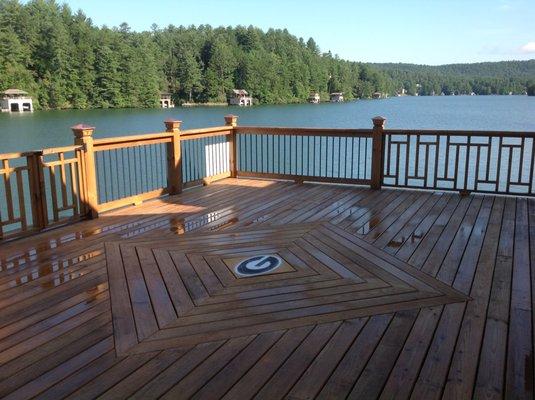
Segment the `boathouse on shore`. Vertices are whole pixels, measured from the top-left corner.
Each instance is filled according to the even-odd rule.
[[[317,92],[311,92],[308,99],[309,103],[315,104],[319,104],[321,99],[320,96],[321,95]]]
[[[26,111],[30,112],[33,111],[33,104],[32,99],[27,92],[19,89],[8,89],[1,93],[0,108],[2,112],[22,112]]]
[[[233,89],[232,93],[229,99],[229,104],[231,105],[244,106],[252,106],[253,102],[251,94],[250,96],[247,91],[243,89]]]
[[[344,100],[343,93],[341,92],[330,93],[330,102],[334,103],[343,102]]]
[[[174,108],[175,106],[170,93],[164,92],[163,91],[160,95],[160,104],[161,108]]]

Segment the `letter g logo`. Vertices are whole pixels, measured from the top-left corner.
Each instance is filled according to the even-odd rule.
[[[241,262],[236,266],[235,270],[239,275],[248,276],[257,275],[265,273],[273,270],[277,268],[281,265],[282,261],[279,257],[272,255],[262,255],[249,258]]]

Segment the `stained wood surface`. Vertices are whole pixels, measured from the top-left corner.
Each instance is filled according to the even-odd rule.
[[[206,187],[192,189],[175,196],[103,214],[99,219],[79,223],[0,246],[0,397],[16,399],[35,398],[144,398],[309,399],[313,398],[410,399],[533,398],[533,306],[535,251],[535,200],[529,199],[387,190],[242,179],[225,179]],[[221,260],[260,252],[278,253],[295,271],[238,280]],[[374,299],[355,314],[355,305]],[[428,299],[442,298],[439,302],[425,303]]]

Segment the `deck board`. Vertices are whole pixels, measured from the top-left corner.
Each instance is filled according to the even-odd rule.
[[[408,399],[533,398],[534,385],[535,201],[522,198],[395,190],[375,191],[360,187],[228,178],[205,187],[188,190],[181,194],[110,212],[97,218],[0,245],[0,396],[7,398],[151,398],[312,399],[355,398]],[[402,266],[405,261],[416,269],[410,284],[423,288],[434,279],[468,296],[470,300],[436,304],[415,301],[409,294],[399,294],[400,307],[376,306],[370,314],[359,315],[344,305],[335,319],[330,314],[310,319],[307,309],[330,310],[329,296],[350,300],[359,290],[387,290],[380,285],[385,273],[372,269],[375,262],[391,274],[389,264]],[[293,279],[285,275],[237,280],[221,261],[224,254],[246,255],[261,251],[278,251],[296,268]],[[187,246],[201,246],[207,236],[214,255],[188,252]],[[148,250],[146,244],[157,242],[177,250]],[[177,340],[172,332],[198,335],[195,340]],[[288,305],[300,306],[290,322]],[[309,233],[303,231],[311,222],[321,227]],[[123,270],[110,270],[109,263],[123,263]],[[244,325],[232,327],[233,315]],[[169,346],[160,347],[150,343],[169,341]],[[187,325],[203,321],[205,329]],[[185,233],[192,239],[180,248]],[[293,244],[285,245],[284,230]],[[354,254],[346,248],[353,248],[365,253]],[[124,341],[116,342],[118,332]]]

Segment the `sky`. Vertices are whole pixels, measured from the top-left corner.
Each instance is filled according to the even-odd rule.
[[[57,0],[66,3],[74,10],[81,9],[97,25],[117,26],[125,21],[136,31],[148,30],[154,22],[160,27],[169,26],[209,24],[213,26],[253,25],[266,30],[270,28],[286,28],[291,33],[306,40],[312,36],[323,52],[330,51],[344,59],[367,62],[404,62],[436,65],[440,64],[489,61],[535,59],[535,0],[369,0],[365,1],[351,0],[162,0],[148,1],[144,0]]]

